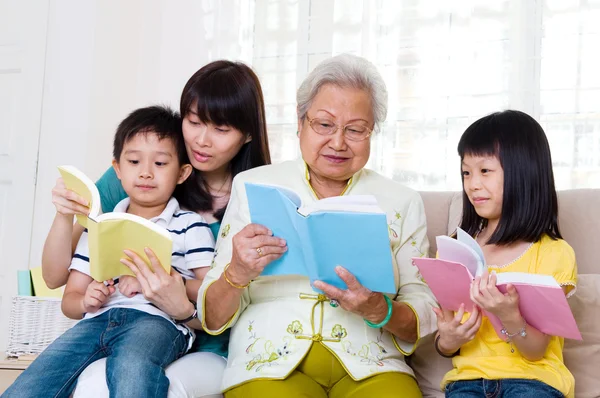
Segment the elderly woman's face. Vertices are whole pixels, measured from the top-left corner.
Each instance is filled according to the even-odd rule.
[[[348,179],[367,164],[370,153],[370,138],[360,141],[352,141],[345,138],[341,127],[351,124],[366,126],[372,130],[374,123],[371,100],[367,92],[351,88],[343,88],[329,84],[321,87],[314,99],[304,121],[299,121],[298,127],[302,156],[312,172],[317,174],[322,178],[344,181]],[[316,119],[314,118],[327,120],[340,127],[333,135],[319,135],[311,127],[308,119]]]

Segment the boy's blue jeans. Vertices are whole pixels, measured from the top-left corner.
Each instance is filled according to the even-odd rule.
[[[470,380],[451,382],[446,385],[445,392],[446,398],[511,398],[515,397],[524,398],[564,398],[563,394],[554,388],[542,382],[536,380],[520,379],[504,379],[496,380],[478,379],[476,380]]]
[[[40,355],[3,394],[2,398],[51,397],[69,397],[76,385],[77,378],[88,365],[101,358],[107,357],[106,376],[111,397],[166,397],[170,383],[163,369],[184,354],[188,345],[188,338],[170,322],[164,318],[133,309],[114,308],[96,317],[80,321],[51,344]]]

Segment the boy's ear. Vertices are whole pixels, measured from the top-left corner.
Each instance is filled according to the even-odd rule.
[[[179,176],[177,182],[178,185],[182,183],[189,177],[192,172],[192,168],[191,164],[185,164],[181,166]]]
[[[121,176],[119,162],[115,159],[112,160],[112,165],[116,173],[118,179],[121,180]]]

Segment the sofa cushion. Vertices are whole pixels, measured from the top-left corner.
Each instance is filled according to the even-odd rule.
[[[408,362],[414,371],[424,398],[443,398],[444,394],[440,388],[440,384],[444,375],[453,368],[451,359],[445,358],[439,355],[435,350],[433,343],[435,333],[423,338],[420,342],[415,352],[408,358]]]
[[[578,267],[579,274],[600,274],[600,265],[597,259],[597,244],[600,233],[600,207],[596,205],[600,202],[600,189],[583,189],[579,190],[558,191],[559,209],[559,228],[564,238],[573,248],[576,254]]]
[[[584,341],[565,340],[564,355],[565,363],[575,377],[575,394],[577,398],[597,398],[600,394],[600,379],[598,370],[600,363],[600,275],[594,274],[578,274],[577,292],[569,298],[569,303],[573,312]]]

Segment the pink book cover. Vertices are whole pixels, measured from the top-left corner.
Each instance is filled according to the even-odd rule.
[[[552,276],[521,273],[499,273],[497,286],[500,291],[506,293],[506,283],[512,283],[520,294],[519,307],[522,315],[529,324],[547,335],[563,337],[578,340],[582,339],[576,323],[563,291]],[[442,308],[456,311],[464,302],[466,311],[471,312],[473,304],[470,299],[469,291],[473,276],[465,266],[461,264],[440,259],[422,258],[413,258],[413,264],[418,267],[423,278],[430,288]],[[492,314],[485,312],[500,337],[502,327],[498,318]]]

